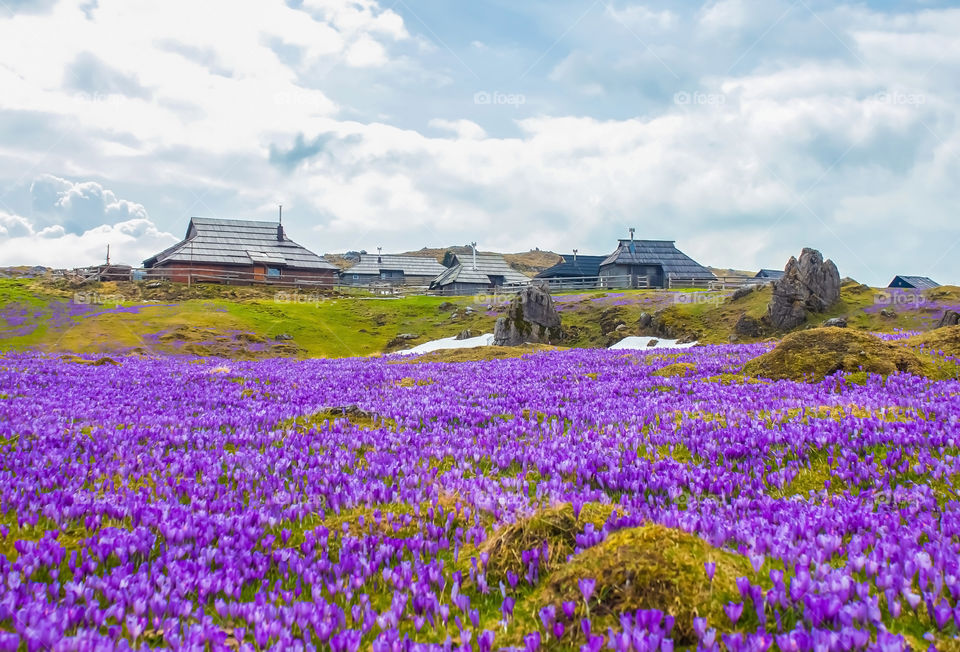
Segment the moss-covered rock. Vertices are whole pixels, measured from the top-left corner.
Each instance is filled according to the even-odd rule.
[[[901,372],[930,377],[939,377],[941,372],[933,360],[905,347],[881,340],[875,336],[846,329],[827,327],[796,332],[786,336],[773,350],[750,361],[744,366],[743,373],[756,377],[816,382],[837,371],[874,373],[886,376],[894,373]]]
[[[694,374],[697,368],[694,363],[681,362],[668,365],[652,373],[651,375],[661,377],[683,377]]]
[[[723,604],[742,601],[736,583],[738,577],[755,577],[750,562],[743,556],[714,548],[695,535],[654,524],[614,532],[602,543],[586,550],[552,572],[518,610],[523,613],[551,604],[556,605],[558,614],[563,601],[577,603],[575,622],[588,614],[579,587],[579,579],[596,580],[595,592],[588,602],[593,631],[602,632],[608,627],[618,628],[619,614],[640,609],[657,609],[676,618],[671,638],[680,646],[695,645],[697,638],[693,630],[693,617],[707,617],[709,623],[726,631],[733,629],[723,611]],[[708,561],[717,564],[713,581],[706,575],[705,565]],[[748,627],[752,619],[746,611],[740,625]],[[572,636],[578,636],[578,627],[568,627]]]

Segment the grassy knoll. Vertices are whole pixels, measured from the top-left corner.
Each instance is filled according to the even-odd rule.
[[[260,287],[129,283],[101,283],[74,287],[61,280],[0,279],[0,350],[32,350],[102,354],[186,353],[251,359],[272,356],[329,357],[363,356],[387,353],[469,330],[474,334],[490,333],[508,298],[411,296],[402,298],[373,297],[360,293],[292,292]],[[565,347],[606,347],[629,335],[658,335],[663,337],[696,339],[705,344],[727,343],[743,315],[760,320],[771,297],[767,286],[735,300],[729,291],[598,291],[557,293],[555,297],[567,336]],[[897,330],[930,330],[944,309],[960,303],[959,288],[938,288],[907,304],[879,291],[848,282],[843,288],[840,302],[826,314],[813,317],[804,327],[816,326],[831,316],[847,316],[851,330],[890,332]],[[782,334],[763,332],[753,337],[738,336],[738,341],[752,341]],[[896,316],[880,314],[883,306],[891,306]],[[929,341],[928,348],[942,348],[941,343]]]

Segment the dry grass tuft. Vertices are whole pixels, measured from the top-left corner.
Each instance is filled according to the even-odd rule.
[[[593,523],[598,530],[616,509],[616,505],[593,503],[584,505],[577,519],[571,505],[567,503],[539,510],[530,516],[519,520],[494,533],[480,547],[478,552],[489,554],[486,570],[491,586],[505,578],[508,570],[522,577],[526,571],[520,556],[523,551],[539,548],[546,542],[549,552],[547,564],[541,566],[541,573],[554,569],[565,563],[576,547],[576,536],[582,532],[587,523]]]

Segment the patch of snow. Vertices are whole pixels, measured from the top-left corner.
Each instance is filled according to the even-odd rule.
[[[444,338],[423,343],[412,348],[395,352],[395,353],[404,355],[430,353],[434,351],[450,349],[461,349],[474,348],[492,345],[494,340],[494,334],[485,334],[480,336],[462,340],[458,340],[454,337]]]
[[[682,343],[678,343],[678,340],[674,340],[645,336],[629,336],[609,347],[610,350],[646,350],[676,348],[688,348],[696,345],[698,342]],[[651,345],[651,341],[656,343]]]

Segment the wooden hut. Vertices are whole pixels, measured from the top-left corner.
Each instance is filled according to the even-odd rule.
[[[495,290],[507,284],[523,284],[531,281],[528,277],[512,268],[500,254],[472,252],[468,254],[451,256],[452,266],[436,277],[429,287],[442,294],[453,295],[477,294]]]
[[[606,287],[642,287],[641,278],[646,277],[650,288],[667,288],[672,286],[703,283],[716,279],[715,275],[708,269],[695,261],[675,247],[675,241],[655,240],[636,240],[632,238],[619,240],[617,249],[600,264],[599,272],[601,284]]]
[[[753,277],[757,279],[770,280],[776,280],[780,279],[784,276],[785,272],[783,270],[767,269],[762,269],[757,272],[757,274]]]
[[[445,267],[431,257],[391,255],[362,254],[359,261],[341,274],[341,282],[346,285],[374,285],[378,284],[414,286],[429,286],[432,280],[446,271]]]
[[[561,262],[539,273],[535,278],[556,282],[551,284],[556,286],[562,283],[563,279],[594,279],[599,277],[600,266],[607,256],[589,256],[574,254],[561,255]]]
[[[192,217],[184,240],[144,261],[144,267],[152,271],[148,276],[165,278],[175,282],[208,282],[232,284],[267,282],[328,286],[332,286],[338,281],[338,269],[320,256],[289,239],[280,222],[253,221]]]

